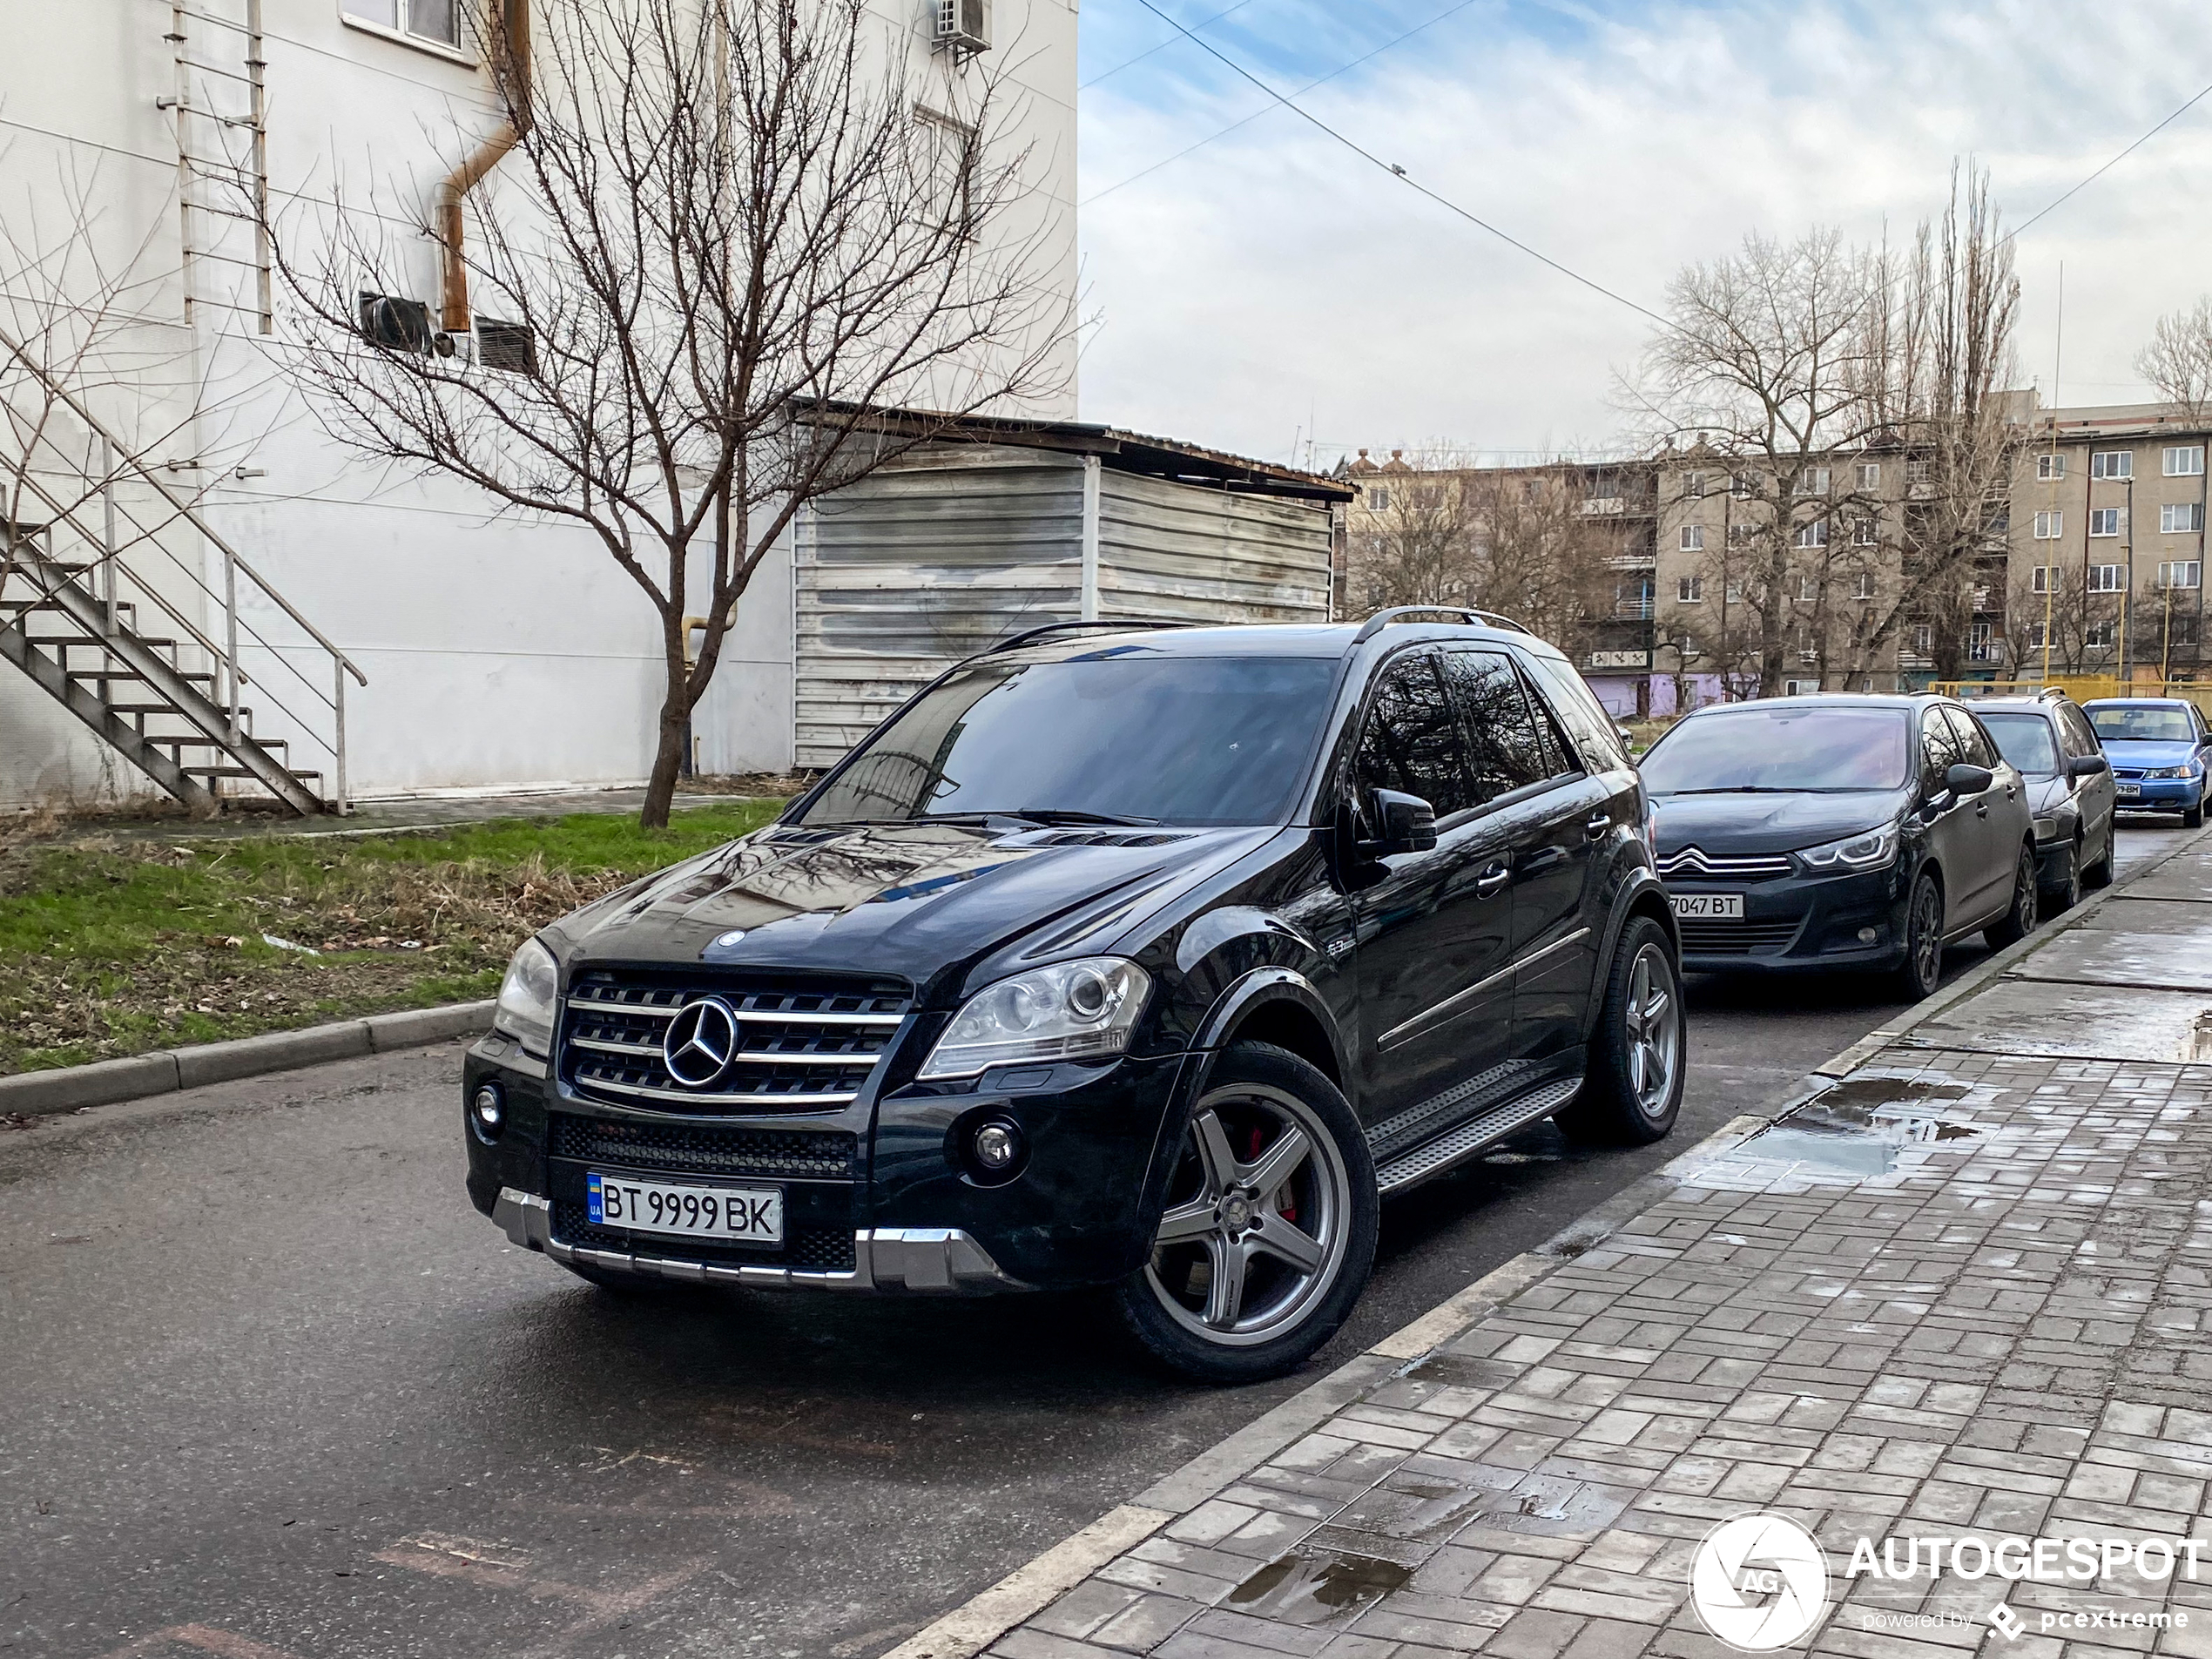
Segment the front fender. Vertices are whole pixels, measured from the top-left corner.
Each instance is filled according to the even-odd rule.
[[[1680,961],[1680,934],[1662,883],[1649,865],[1636,864],[1627,867],[1611,903],[1603,932],[1594,990],[1584,1015],[1583,1034],[1586,1040],[1593,1035],[1602,1014],[1604,995],[1619,938],[1630,915],[1641,910],[1654,914],[1664,928]]]

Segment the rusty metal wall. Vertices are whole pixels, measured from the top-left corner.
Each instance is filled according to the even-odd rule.
[[[794,760],[799,767],[826,767],[947,665],[1027,628],[1082,617],[1085,462],[1081,455],[1012,446],[922,450],[819,502],[801,518],[795,549]],[[1328,614],[1330,528],[1326,509],[1100,469],[1097,616],[1217,621],[1325,621]]]

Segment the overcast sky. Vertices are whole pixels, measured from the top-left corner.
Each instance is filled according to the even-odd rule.
[[[1683,264],[1727,252],[1752,229],[1784,236],[1826,222],[1858,239],[1902,236],[1941,203],[1952,157],[1971,153],[1988,164],[2009,225],[2026,220],[2212,81],[2212,45],[2201,0],[2021,0],[2018,3],[1561,4],[1501,0],[1155,0],[1223,51],[1286,94],[1416,32],[1298,98],[1320,118],[1450,199],[1620,294],[1657,309],[1667,277]],[[1097,317],[1082,362],[1082,416],[1279,460],[1312,437],[1321,465],[1355,448],[1449,442],[1498,453],[1610,447],[1630,435],[1608,393],[1614,369],[1633,364],[1651,325],[1430,203],[1301,121],[1131,0],[1085,0],[1082,15],[1081,233],[1088,311]],[[2022,376],[2051,395],[2060,261],[2065,268],[2063,403],[2142,398],[2130,361],[2155,319],[2212,287],[2212,97],[2020,239]]]

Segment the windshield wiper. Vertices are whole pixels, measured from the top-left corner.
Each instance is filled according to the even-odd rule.
[[[1156,818],[1096,813],[1076,809],[1046,808],[1025,808],[1001,814],[1047,825],[1085,825],[1135,827],[1156,826],[1162,821]]]
[[[1743,785],[1737,786],[1703,787],[1669,792],[1678,795],[1706,795],[1727,793],[1766,793],[1811,792],[1805,790],[1777,786]]]

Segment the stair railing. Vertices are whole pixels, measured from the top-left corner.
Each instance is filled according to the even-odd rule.
[[[85,427],[103,448],[102,522],[97,535],[77,516],[83,504],[57,501],[38,481],[27,456],[19,480],[57,520],[67,523],[98,556],[88,561],[105,579],[99,591],[113,627],[117,568],[122,551],[116,529],[118,519],[162,556],[220,610],[224,640],[218,643],[152,584],[140,578],[132,584],[156,609],[205,652],[213,663],[219,695],[233,742],[245,737],[240,721],[241,690],[251,682],[295,731],[329,752],[334,766],[330,804],[340,814],[347,811],[347,678],[365,687],[368,680],[361,669],[253,567],[193,505],[104,425],[69,388],[56,379],[1,326],[0,350],[4,350]],[[327,691],[292,660],[291,654],[239,616],[238,594],[240,578],[297,625],[323,655],[331,678]],[[240,638],[284,667],[330,715],[331,734],[327,739],[264,678],[253,683],[239,666]],[[179,521],[191,525],[222,557],[222,592],[209,587],[202,572],[158,540],[161,530]],[[170,514],[158,526],[146,526],[111,487],[119,468],[151,488]]]

